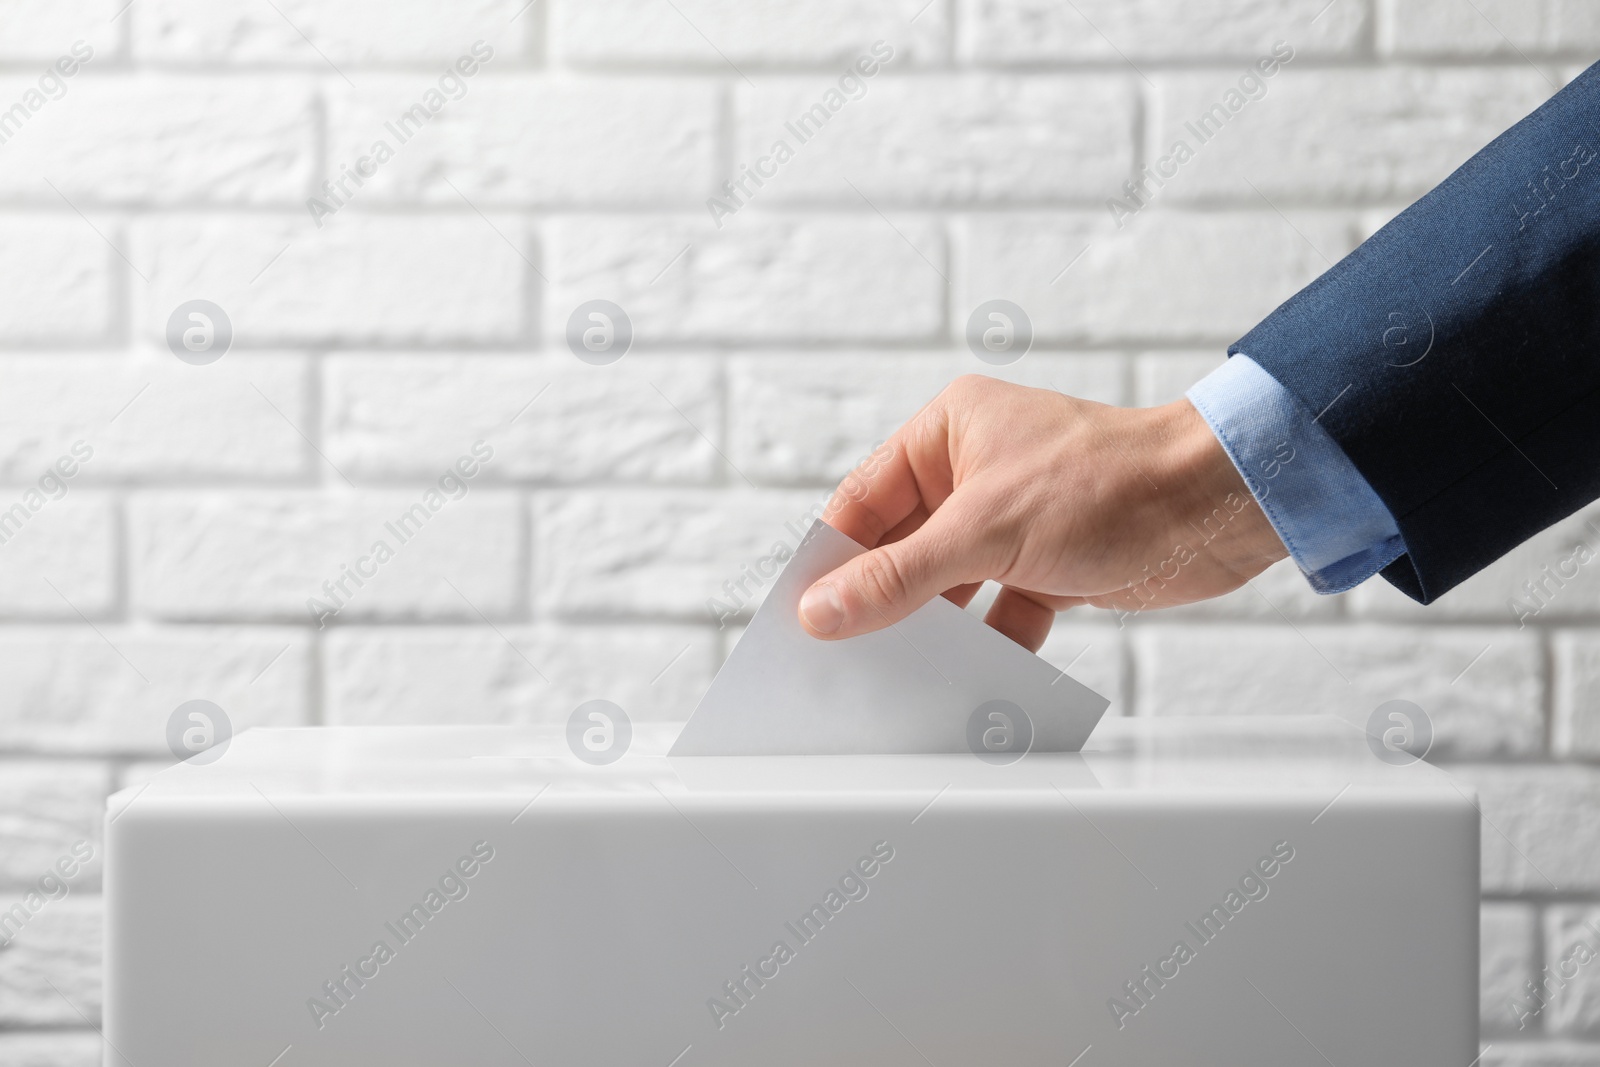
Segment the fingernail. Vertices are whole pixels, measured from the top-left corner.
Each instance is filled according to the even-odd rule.
[[[811,629],[820,634],[833,634],[843,625],[845,616],[843,604],[836,588],[831,583],[822,583],[813,586],[804,594],[800,603],[800,612]]]

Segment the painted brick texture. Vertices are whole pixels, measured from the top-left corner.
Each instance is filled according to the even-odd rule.
[[[1600,16],[1588,0],[1076,0],[912,0],[755,4],[733,0],[371,0],[219,4],[209,0],[8,0],[0,14],[0,509],[42,499],[0,552],[0,910],[84,840],[98,852],[103,797],[166,761],[165,723],[179,703],[203,697],[247,725],[558,722],[581,700],[607,696],[642,721],[684,718],[759,599],[720,623],[706,606],[894,428],[959,374],[977,371],[1120,405],[1165,403],[1219,362],[1226,345],[1600,54]],[[1389,698],[1422,704],[1438,728],[1434,757],[1483,807],[1483,1063],[1512,1067],[1600,1066],[1600,971],[1585,971],[1522,1025],[1509,1005],[1600,916],[1600,563],[1551,582],[1581,542],[1600,550],[1600,509],[1590,509],[1532,541],[1426,611],[1376,581],[1345,597],[1317,598],[1288,564],[1223,600],[1129,622],[1081,609],[1062,621],[1042,654],[1111,696],[1123,716],[1330,713],[1357,724]],[[0,955],[0,1067],[98,1063],[100,876],[98,857]],[[1117,222],[1106,204],[1265,56],[1285,47],[1293,54],[1138,212]],[[1009,368],[979,364],[962,341],[971,309],[997,296],[1021,303],[1036,329],[1032,352]],[[574,312],[591,299],[622,305],[635,334],[621,362],[591,367],[567,350]],[[226,356],[195,366],[168,350],[174,312],[193,299],[221,306],[233,330]],[[396,550],[361,584],[344,577],[383,538]],[[440,502],[400,540],[387,527],[433,492]],[[58,59],[85,53],[70,78],[53,75]]]

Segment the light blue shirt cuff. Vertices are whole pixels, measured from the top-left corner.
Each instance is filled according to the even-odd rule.
[[[1223,446],[1303,574],[1318,593],[1333,594],[1354,588],[1405,553],[1405,545],[1391,513],[1330,435],[1279,382],[1248,357],[1239,353],[1190,388],[1187,395]]]

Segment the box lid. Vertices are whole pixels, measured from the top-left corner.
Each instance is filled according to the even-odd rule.
[[[1204,799],[1316,794],[1330,799],[1350,793],[1385,793],[1391,801],[1472,800],[1444,772],[1422,761],[1396,766],[1376,757],[1362,731],[1334,717],[1105,719],[1081,753],[1030,753],[1007,765],[970,755],[919,755],[666,757],[681,724],[635,724],[630,751],[609,766],[591,766],[569,751],[563,732],[551,727],[451,726],[335,727],[247,730],[231,740],[223,754],[209,763],[182,763],[108,799],[109,818],[128,805],[213,804],[233,798],[280,801],[425,799],[429,803],[491,799],[549,804],[616,801],[643,793],[736,798],[747,804],[793,800],[821,803],[898,798],[926,804],[935,793],[996,802],[1058,792],[1091,801],[1099,795],[1126,803],[1180,793]]]

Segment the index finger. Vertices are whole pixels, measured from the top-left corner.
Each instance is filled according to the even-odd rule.
[[[947,499],[953,490],[953,476],[948,444],[948,424],[936,398],[909,420],[840,482],[824,511],[823,519],[864,547],[875,548],[886,535],[921,508],[931,513]]]

